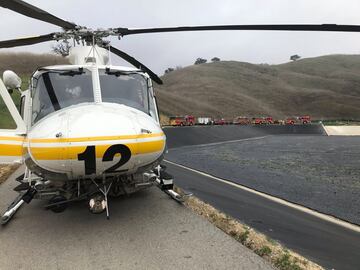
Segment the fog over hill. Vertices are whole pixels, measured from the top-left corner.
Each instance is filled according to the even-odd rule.
[[[243,62],[225,61],[204,64],[191,66],[171,72],[163,76],[164,86],[156,86],[160,110],[167,115],[175,115],[192,114],[198,116],[231,117],[238,116],[262,116],[269,115],[279,118],[308,114],[317,119],[360,119],[360,55],[330,55],[320,57],[304,59],[289,63],[279,65],[253,64]]]

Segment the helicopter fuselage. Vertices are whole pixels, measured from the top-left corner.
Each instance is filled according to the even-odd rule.
[[[32,127],[29,131],[24,147],[26,164],[32,171],[46,179],[57,180],[71,180],[88,177],[100,177],[104,174],[133,174],[145,167],[156,166],[163,154],[165,147],[165,135],[155,120],[144,113],[132,108],[123,105],[110,103],[101,103],[99,104],[81,104],[72,106],[54,113]]]
[[[160,126],[156,101],[150,80],[147,74],[135,69],[109,66],[77,65],[58,66],[43,68],[36,71],[31,78],[30,89],[24,92],[21,104],[22,115],[27,127],[26,136],[14,138],[13,153],[21,150],[23,159],[30,170],[42,178],[54,181],[63,181],[90,178],[99,178],[109,175],[131,175],[152,169],[160,163],[165,150],[166,138]]]

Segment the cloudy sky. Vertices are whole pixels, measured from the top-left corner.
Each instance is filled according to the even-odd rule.
[[[100,1],[90,0],[61,0],[56,1],[42,0],[28,0],[28,2],[41,8],[63,19],[92,28],[120,27],[139,28],[194,25],[251,24],[288,24],[297,23],[320,24],[325,23],[348,24],[360,24],[360,1],[356,0],[215,0],[155,0],[151,1],[141,0],[104,0]],[[215,56],[225,60],[247,61],[253,63],[268,63],[273,64],[287,62],[290,55],[297,54],[306,57],[337,53],[356,54],[360,53],[360,34],[351,33],[262,32],[236,31],[185,33],[149,34],[129,36],[119,41],[112,37],[112,45],[116,46],[134,56],[160,74],[168,67],[185,66],[192,64],[197,57],[210,59]],[[26,17],[6,9],[0,8],[0,40],[48,33],[58,31],[58,27]],[[51,50],[51,42],[37,45],[18,48],[10,51],[48,52]]]

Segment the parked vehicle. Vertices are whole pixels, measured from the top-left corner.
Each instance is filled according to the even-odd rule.
[[[266,118],[259,117],[257,118],[253,118],[252,123],[255,125],[262,125],[267,123],[265,119]]]
[[[233,120],[233,124],[238,125],[247,125],[251,123],[250,119],[246,117],[237,117]]]
[[[302,116],[298,117],[299,121],[303,124],[309,124],[311,123],[311,119],[310,116],[306,115],[307,116]]]
[[[274,124],[274,121],[272,117],[265,117],[265,120],[266,124]]]
[[[223,118],[219,119],[214,120],[214,125],[223,125],[227,124],[226,120]]]
[[[170,117],[170,125],[173,126],[191,126],[195,124],[195,117],[191,115],[187,115],[185,116],[176,116]]]
[[[274,120],[274,124],[281,125],[285,125],[285,120]]]
[[[291,117],[286,119],[286,123],[287,125],[302,124],[309,124],[311,123],[311,119],[310,116],[306,115],[307,116]]]
[[[212,118],[208,117],[198,117],[197,120],[196,124],[201,125],[211,125],[212,123]]]
[[[285,124],[288,125],[295,125],[293,124],[297,123],[297,118],[293,117],[292,118],[288,118],[285,120]]]

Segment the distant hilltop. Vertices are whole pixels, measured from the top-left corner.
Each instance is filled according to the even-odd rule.
[[[360,55],[330,55],[312,58],[307,58],[280,65],[254,64],[234,61],[218,61],[200,64],[177,69],[166,74],[162,78],[165,84],[161,86],[155,84],[160,110],[165,116],[182,115],[206,116],[218,118],[233,118],[237,116],[255,117],[270,116],[279,119],[294,116],[309,115],[314,119],[360,119]],[[9,53],[0,53],[0,72],[9,69],[13,70],[22,77],[24,82],[37,67],[43,66],[69,63],[67,59],[53,54]],[[146,63],[150,68],[152,63]]]
[[[162,77],[164,86],[155,86],[161,111],[166,115],[187,115],[220,117],[231,118],[238,116],[246,116],[250,117],[263,116],[270,116],[281,119],[291,116],[310,115],[314,119],[360,119],[360,55],[330,55],[320,57],[304,59],[280,65],[254,64],[232,61],[222,61],[191,66],[169,72]]]
[[[52,54],[37,54],[21,52],[17,53],[4,53],[0,52],[0,67],[1,77],[4,70],[11,69],[19,75],[29,76],[39,67],[48,66],[50,65],[69,64],[68,59],[63,57]]]

